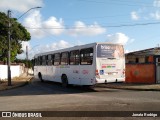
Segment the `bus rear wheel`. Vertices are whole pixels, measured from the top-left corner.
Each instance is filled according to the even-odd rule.
[[[62,83],[63,88],[64,87],[68,87],[68,79],[66,75],[62,75],[61,77]]]
[[[42,82],[44,82],[44,81],[40,72],[38,75],[39,76],[39,80]]]

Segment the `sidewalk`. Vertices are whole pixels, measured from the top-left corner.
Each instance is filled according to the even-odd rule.
[[[12,84],[11,86],[8,86],[8,81],[7,80],[3,81],[0,81],[0,91],[11,89],[23,86],[29,83],[29,81],[34,77],[30,76],[27,76],[23,75],[19,77],[16,77],[11,80]]]
[[[118,89],[133,90],[150,91],[160,91],[160,84],[136,84],[122,83],[110,83],[106,84],[99,84],[95,86],[100,87],[109,88]]]

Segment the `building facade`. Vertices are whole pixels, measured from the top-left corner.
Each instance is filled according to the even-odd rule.
[[[125,55],[126,59],[126,83],[146,83],[151,84],[160,83],[160,47],[155,47],[157,48],[153,48],[137,51],[136,51],[128,53]]]

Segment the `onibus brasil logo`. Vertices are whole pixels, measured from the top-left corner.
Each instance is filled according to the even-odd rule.
[[[2,112],[2,117],[19,117],[23,118],[24,117],[42,117],[42,114],[39,112]]]

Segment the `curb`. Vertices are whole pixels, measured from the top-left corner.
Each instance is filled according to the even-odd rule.
[[[160,91],[160,89],[156,89],[152,88],[151,89],[141,88],[128,88],[127,86],[127,88],[120,86],[122,87],[114,86],[98,86],[96,87],[104,88],[117,89],[128,90],[141,91]]]
[[[34,77],[32,77],[28,79],[21,84],[9,87],[10,88],[6,88],[1,90],[0,91],[3,91],[13,89],[20,87],[22,87],[30,83],[33,78]]]

